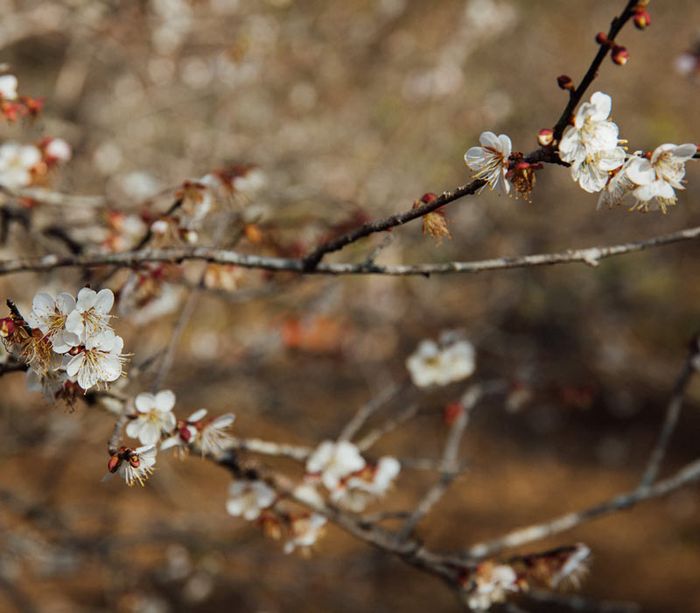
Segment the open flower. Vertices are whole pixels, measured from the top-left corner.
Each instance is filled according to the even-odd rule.
[[[683,190],[682,180],[685,175],[685,163],[693,157],[698,150],[695,144],[690,143],[682,145],[664,144],[656,148],[649,159],[645,157],[636,157],[631,161],[627,170],[627,176],[637,186],[632,193],[637,201],[635,208],[646,211],[658,207],[665,213],[667,208],[676,204],[677,198],[675,194],[675,189]]]
[[[242,517],[251,522],[260,516],[261,511],[271,506],[275,501],[277,496],[275,492],[268,484],[261,480],[241,480],[232,482],[229,488],[229,497],[226,504],[226,509],[229,514],[235,517]]]
[[[198,409],[186,419],[177,423],[177,430],[174,435],[165,440],[161,445],[161,450],[175,447],[179,451],[186,453],[191,446],[198,446],[203,455],[217,455],[230,446],[232,436],[227,431],[235,421],[235,414],[229,413],[213,418],[206,419],[207,409]]]
[[[65,326],[66,330],[78,336],[83,343],[91,337],[99,334],[107,330],[110,317],[109,313],[114,303],[114,293],[108,289],[103,289],[98,292],[86,287],[79,291],[74,309],[67,318]]]
[[[41,162],[41,153],[39,149],[32,145],[21,145],[17,143],[8,142],[0,145],[0,185],[10,189],[16,189],[28,186],[33,182],[32,169]]]
[[[154,395],[149,393],[142,393],[137,396],[134,403],[138,413],[135,419],[129,422],[126,428],[127,435],[133,438],[138,438],[143,445],[153,445],[159,441],[162,432],[171,432],[176,427],[176,418],[172,411],[175,404],[175,394],[169,390],[163,390]]]
[[[511,139],[504,134],[498,136],[492,132],[486,131],[480,135],[481,146],[470,148],[465,155],[465,164],[476,173],[473,177],[486,181],[491,189],[495,189],[504,194],[508,194],[510,190],[510,184],[505,176],[508,170],[508,162],[512,149]]]
[[[611,97],[601,92],[596,92],[591,97],[590,102],[585,102],[580,105],[574,117],[574,125],[566,128],[559,144],[559,154],[561,159],[574,165],[584,163],[588,157],[602,151],[609,151],[615,149],[618,144],[619,127],[613,122],[609,121],[612,105]]]
[[[407,359],[406,364],[414,384],[419,387],[425,387],[435,384],[443,386],[466,378],[472,375],[475,369],[475,351],[473,345],[465,340],[458,341],[442,346],[431,340],[422,340],[416,351]]]
[[[15,75],[8,74],[0,76],[0,99],[10,101],[17,99],[17,95],[18,81]]]
[[[477,611],[488,611],[492,604],[503,603],[506,599],[508,592],[518,592],[517,576],[514,570],[508,565],[497,565],[490,562],[484,562],[478,566],[475,572],[473,590],[468,594],[467,603],[470,609]]]
[[[340,486],[342,480],[365,467],[366,462],[355,445],[347,441],[334,442],[330,441],[324,441],[307,460],[306,467],[307,473],[314,476],[319,476],[323,484],[329,491],[333,491]]]
[[[608,183],[611,172],[623,166],[626,156],[625,150],[621,147],[616,147],[612,149],[596,151],[587,155],[585,159],[581,162],[573,162],[571,170],[573,179],[578,182],[582,189],[590,193],[596,193],[602,190]]]
[[[127,485],[132,486],[137,482],[142,486],[153,472],[156,461],[157,450],[155,446],[142,446],[133,450],[129,448],[122,447],[117,454],[111,456],[108,466],[110,473],[116,473],[125,479]]]
[[[112,330],[107,330],[95,336],[89,337],[84,346],[74,348],[64,356],[63,365],[69,377],[77,382],[82,389],[86,391],[101,382],[112,382],[119,378],[122,372],[122,360],[123,339],[115,334]]]
[[[76,301],[69,293],[60,293],[55,298],[46,292],[39,292],[34,297],[32,304],[32,311],[27,315],[26,320],[31,327],[39,329],[54,346],[54,350],[58,353],[66,353],[73,345],[66,341],[75,340],[69,337],[64,340],[64,328],[68,315],[74,310]]]
[[[631,180],[627,174],[627,169],[635,157],[629,157],[622,167],[615,169],[609,173],[608,180],[599,197],[597,208],[600,209],[605,206],[611,208],[620,204],[625,197],[636,187],[635,183]]]
[[[373,466],[367,465],[362,471],[354,474],[345,480],[340,487],[332,492],[331,499],[340,506],[356,512],[361,512],[373,499],[383,496],[391,486],[398,475],[401,467],[399,461],[392,457],[387,456],[382,458]]]
[[[315,544],[323,533],[327,520],[323,515],[314,513],[309,516],[294,518],[290,526],[293,534],[291,539],[285,543],[284,552],[288,554],[299,548],[306,551]]]

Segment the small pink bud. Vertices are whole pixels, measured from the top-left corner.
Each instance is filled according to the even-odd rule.
[[[545,147],[551,145],[553,141],[554,134],[552,129],[541,129],[538,133],[537,138],[539,145]]]
[[[436,200],[438,196],[434,193],[426,193],[420,198],[421,202],[427,204],[432,202]]]
[[[610,43],[606,33],[602,32],[600,32],[596,35],[595,39],[598,44],[603,45],[609,45]]]
[[[625,65],[629,59],[629,54],[628,50],[624,47],[615,45],[612,51],[612,60],[615,64],[620,65]]]
[[[649,13],[645,8],[641,7],[637,7],[635,10],[634,18],[633,20],[634,24],[637,29],[642,30],[646,29],[651,23],[651,17]]]

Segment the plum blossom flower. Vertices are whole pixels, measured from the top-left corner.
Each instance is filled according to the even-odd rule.
[[[123,340],[110,329],[88,338],[84,346],[74,348],[63,358],[63,366],[71,380],[75,380],[85,392],[99,383],[116,381],[122,373],[122,362],[124,358],[122,354]]]
[[[598,200],[597,209],[600,209],[606,206],[610,208],[619,205],[626,196],[631,193],[636,186],[631,180],[627,174],[627,170],[634,157],[629,157],[622,166],[610,172],[607,183],[601,192]]]
[[[316,544],[322,534],[327,522],[326,517],[317,513],[314,513],[307,517],[299,517],[294,519],[291,524],[291,528],[293,535],[291,539],[284,544],[284,552],[288,554],[299,548],[305,551]]]
[[[573,162],[571,170],[573,179],[578,182],[582,189],[590,193],[596,193],[601,191],[608,183],[611,171],[618,169],[624,165],[626,154],[625,150],[621,147],[616,147],[609,150],[600,150],[587,155],[585,159],[581,162]]]
[[[488,611],[493,604],[503,603],[506,599],[508,592],[518,592],[517,576],[514,570],[509,565],[497,565],[489,562],[485,562],[478,566],[474,580],[474,587],[467,597],[467,603],[470,609],[477,611]]]
[[[340,486],[342,481],[354,473],[363,469],[366,463],[356,446],[348,441],[323,441],[308,459],[306,465],[306,473],[312,476],[318,476],[323,484],[329,491],[333,491]]]
[[[177,432],[161,443],[161,450],[169,449],[174,447],[179,450],[186,453],[192,445],[198,447],[202,455],[217,455],[228,448],[233,438],[227,431],[235,421],[235,414],[229,413],[210,419],[205,419],[208,412],[203,408],[194,412],[185,420],[177,423]]]
[[[11,101],[17,99],[17,95],[18,81],[15,75],[8,74],[0,76],[0,99]]]
[[[43,148],[45,158],[48,163],[53,163],[66,162],[70,160],[72,156],[72,151],[70,146],[64,139],[58,138],[49,138]]]
[[[601,92],[596,92],[591,97],[590,102],[585,102],[580,105],[574,117],[574,125],[566,128],[559,144],[559,154],[561,159],[574,165],[584,163],[588,157],[602,151],[609,151],[617,148],[619,130],[618,126],[613,122],[609,120],[612,106],[612,100],[610,96]]]
[[[143,445],[153,445],[159,441],[162,432],[171,432],[176,427],[176,418],[172,411],[175,404],[175,394],[169,390],[163,390],[156,394],[144,393],[137,395],[134,402],[137,412],[136,418],[129,422],[126,428],[127,435],[133,438],[138,438]]]
[[[419,387],[426,387],[434,384],[442,386],[464,379],[472,375],[475,370],[475,351],[473,346],[469,341],[460,340],[441,346],[431,340],[422,340],[416,351],[407,359],[406,364],[414,384]]]
[[[41,153],[39,149],[32,145],[22,145],[13,142],[9,142],[0,145],[0,185],[10,189],[16,189],[28,186],[32,183],[32,169],[41,162]]]
[[[398,475],[401,467],[399,461],[392,457],[387,456],[381,458],[375,466],[366,466],[364,470],[352,475],[343,482],[342,486],[331,493],[331,499],[339,505],[347,509],[357,512],[363,511],[367,505],[372,499],[381,497],[386,493]]]
[[[473,177],[486,181],[491,190],[496,189],[501,193],[508,194],[510,190],[510,184],[506,177],[512,146],[511,139],[505,134],[497,135],[489,131],[485,131],[480,136],[481,146],[471,147],[466,153],[464,157],[466,165],[476,173]]]
[[[634,157],[630,163],[626,173],[629,178],[637,186],[632,192],[637,201],[634,208],[645,211],[655,208],[660,208],[665,214],[667,207],[676,205],[677,199],[674,189],[684,190],[682,182],[685,173],[685,163],[693,158],[697,151],[696,145],[691,143],[681,145],[663,144],[656,148],[649,159],[645,157]]]
[[[235,517],[242,516],[245,520],[252,521],[257,519],[260,515],[261,511],[269,507],[273,504],[277,497],[276,493],[268,484],[261,480],[239,480],[231,483],[229,487],[229,497],[226,504],[226,509],[229,514]]]
[[[114,293],[108,289],[103,289],[98,292],[86,287],[78,292],[75,308],[69,315],[65,324],[66,330],[76,335],[84,343],[92,337],[100,334],[108,329],[110,317],[109,313],[114,303]]]
[[[54,350],[58,353],[65,353],[73,346],[70,341],[78,340],[70,336],[64,337],[67,333],[64,329],[67,318],[75,308],[76,302],[73,296],[65,292],[58,294],[55,298],[46,292],[39,292],[33,297],[32,310],[26,317],[26,322],[33,328],[38,328],[53,345]]]
[[[118,454],[111,457],[108,465],[111,473],[117,473],[124,479],[128,486],[132,486],[137,482],[142,486],[153,472],[156,461],[157,450],[155,446],[142,446],[133,450],[128,448],[121,448]]]

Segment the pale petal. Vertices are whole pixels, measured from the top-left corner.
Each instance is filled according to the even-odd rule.
[[[89,288],[85,287],[79,291],[77,298],[77,308],[83,311],[88,310],[94,306],[97,300],[97,293],[93,290]]]
[[[207,414],[208,413],[207,409],[201,408],[190,415],[187,419],[188,422],[193,423],[199,421],[204,418]]]
[[[155,403],[155,399],[153,395],[149,393],[141,393],[135,397],[135,405],[137,410],[142,413],[148,413],[154,407]]]
[[[656,174],[649,160],[642,158],[634,158],[630,163],[627,169],[627,176],[636,184],[641,186],[649,184],[655,180]]]
[[[59,311],[63,314],[68,314],[72,312],[75,308],[76,302],[75,298],[71,295],[67,293],[63,292],[58,295],[56,299],[56,305]]]
[[[610,115],[612,107],[612,100],[610,96],[601,92],[595,92],[590,99],[592,107],[591,118],[595,121],[602,121],[607,119]]]
[[[103,289],[96,294],[94,307],[96,311],[102,314],[108,314],[112,307],[114,303],[114,296],[113,292],[109,289]]]
[[[490,131],[485,131],[481,133],[479,140],[482,147],[487,147],[496,150],[500,150],[501,145],[499,140],[496,134]]]
[[[167,412],[172,411],[175,404],[176,398],[174,393],[170,390],[164,390],[157,393],[154,400],[154,405],[156,410],[163,413]]]

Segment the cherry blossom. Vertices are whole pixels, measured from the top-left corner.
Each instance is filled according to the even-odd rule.
[[[122,448],[117,456],[112,457],[109,464],[110,472],[115,472],[124,478],[128,486],[132,486],[138,482],[141,487],[153,472],[156,461],[157,450],[155,446],[141,446],[134,450]]]
[[[231,483],[229,487],[229,497],[226,504],[226,509],[229,514],[235,517],[242,517],[251,522],[260,516],[261,511],[271,506],[275,501],[277,496],[274,490],[262,480],[239,480]]]
[[[616,147],[612,149],[596,151],[587,155],[585,159],[581,162],[573,162],[571,171],[573,179],[578,182],[581,188],[590,193],[595,193],[599,192],[607,185],[610,178],[610,172],[623,166],[626,158],[626,151],[621,147]]]
[[[364,468],[366,463],[355,445],[347,441],[334,442],[325,440],[313,453],[308,459],[306,465],[306,470],[309,475],[319,476],[322,483],[329,491],[333,491],[340,486],[343,479]]]
[[[17,99],[17,95],[18,81],[15,75],[8,74],[0,76],[0,99],[11,101]]]
[[[202,455],[218,455],[228,447],[233,439],[227,431],[235,421],[235,414],[229,413],[210,419],[205,419],[208,411],[204,409],[199,409],[190,415],[186,420],[178,422],[176,433],[161,443],[161,450],[169,449],[174,447],[185,452],[191,447],[198,447]]]
[[[32,310],[26,317],[27,323],[33,328],[37,328],[52,342],[54,350],[58,353],[65,353],[73,346],[72,341],[78,340],[69,335],[64,338],[67,333],[64,329],[67,318],[75,308],[76,302],[73,296],[65,292],[57,294],[56,298],[45,292],[39,292],[33,297]]]
[[[138,413],[135,419],[129,422],[126,428],[127,435],[133,438],[138,438],[143,445],[150,445],[157,443],[160,439],[162,432],[170,432],[176,427],[176,418],[172,411],[175,404],[175,394],[169,390],[163,390],[156,394],[142,393],[136,396],[134,403]]]
[[[685,163],[693,158],[697,151],[696,145],[691,143],[681,145],[663,144],[656,148],[649,159],[645,157],[633,157],[626,172],[628,177],[637,186],[632,192],[637,201],[635,208],[646,211],[652,208],[660,208],[665,213],[667,207],[675,205],[677,201],[674,189],[684,190],[682,181],[685,175]]]
[[[506,194],[510,193],[510,184],[505,176],[508,170],[508,162],[512,149],[511,139],[505,134],[497,135],[489,131],[485,131],[480,136],[481,146],[469,148],[464,157],[466,165],[476,173],[473,177],[486,181],[491,190],[496,189],[501,193]]]
[[[475,351],[473,345],[465,340],[457,341],[441,346],[431,340],[422,340],[416,351],[407,359],[406,364],[414,384],[419,387],[426,387],[434,384],[443,386],[467,378],[475,372]]]
[[[477,611],[488,611],[493,604],[503,603],[506,599],[508,592],[518,592],[517,576],[514,570],[508,565],[497,565],[487,562],[478,566],[474,580],[474,589],[468,594],[467,603],[470,609]]]
[[[331,499],[338,505],[356,512],[363,511],[371,500],[385,495],[388,490],[400,472],[400,463],[395,458],[386,456],[380,459],[375,466],[367,466],[360,472],[352,475],[343,482],[341,487],[334,490],[331,495]]]

